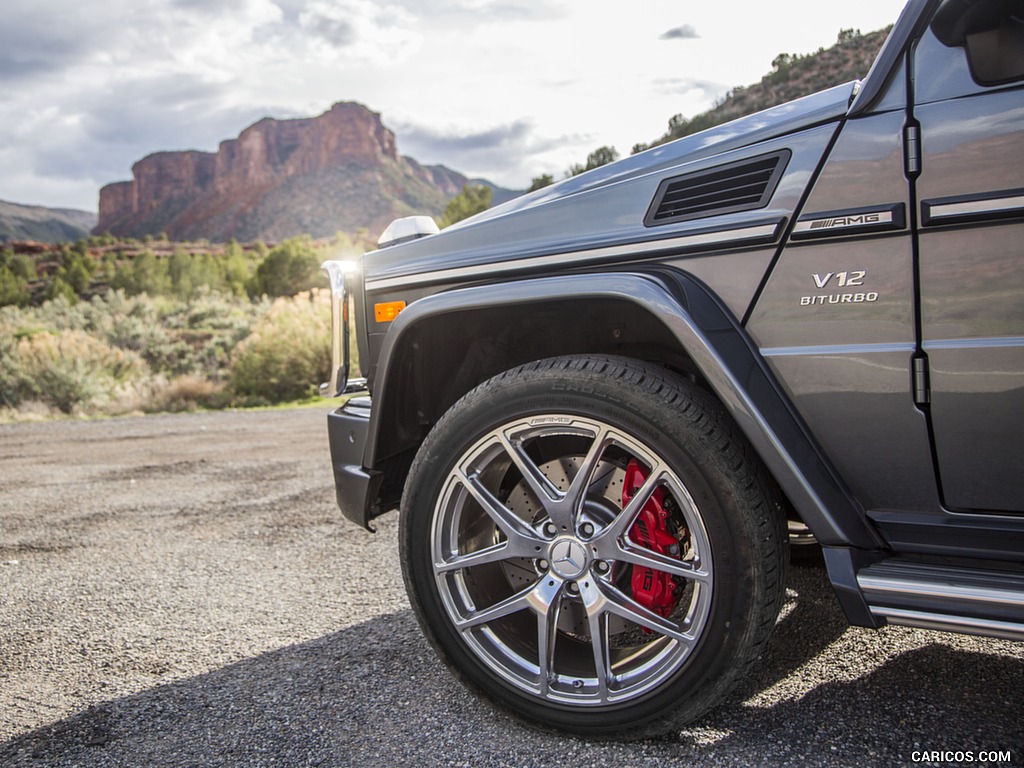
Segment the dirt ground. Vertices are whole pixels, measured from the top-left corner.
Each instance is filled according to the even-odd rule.
[[[378,766],[410,761],[429,766],[895,765],[912,764],[921,751],[944,750],[977,756],[987,750],[1011,752],[1009,765],[1024,765],[1024,644],[896,628],[874,631],[847,627],[820,567],[792,568],[785,611],[761,668],[733,701],[692,727],[656,742],[590,743],[526,729],[463,692],[434,658],[416,625],[401,585],[394,514],[383,517],[375,536],[343,520],[336,510],[325,431],[326,407],[285,411],[221,413],[0,426],[0,766]]]

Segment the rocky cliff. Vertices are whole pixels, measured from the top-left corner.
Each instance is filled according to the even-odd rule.
[[[132,165],[133,180],[106,185],[100,191],[99,220],[94,232],[136,237],[164,232],[175,240],[206,238],[213,241],[266,239],[274,240],[305,233],[318,237],[365,228],[377,234],[395,217],[415,213],[441,213],[446,202],[469,181],[465,176],[445,168],[424,166],[398,155],[394,134],[382,125],[379,115],[357,103],[342,102],[318,117],[283,120],[266,118],[245,129],[237,138],[222,142],[216,153],[193,151],[153,153]]]

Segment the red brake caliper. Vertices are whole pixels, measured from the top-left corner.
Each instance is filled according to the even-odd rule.
[[[628,534],[631,541],[649,550],[680,559],[680,541],[669,532],[667,525],[668,512],[664,508],[664,489],[659,487],[655,490],[638,515]],[[634,564],[632,568],[632,591],[634,599],[645,607],[667,617],[674,607],[677,600],[675,594],[676,584],[670,574]],[[624,509],[649,475],[636,460],[631,460],[627,466],[623,485],[622,504]]]

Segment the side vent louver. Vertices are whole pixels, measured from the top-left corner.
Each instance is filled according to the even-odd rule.
[[[783,172],[791,154],[787,149],[774,153],[740,161],[698,172],[662,180],[644,221],[646,226],[655,226],[679,221],[761,208],[767,205]]]

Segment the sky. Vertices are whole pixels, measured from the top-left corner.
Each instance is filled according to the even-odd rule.
[[[523,188],[543,172],[558,178],[598,146],[613,146],[625,157],[635,144],[661,137],[672,115],[692,116],[711,107],[733,87],[758,82],[778,53],[808,53],[833,44],[840,29],[879,30],[897,19],[904,0],[860,0],[853,4],[818,0],[701,0],[102,0],[4,0],[0,26],[0,201],[96,211],[101,185],[131,178],[131,164],[154,151],[194,149],[212,151],[261,117],[309,117],[323,113],[337,101],[357,101],[382,115],[383,124],[396,133],[399,152],[426,164],[439,164],[511,188]]]

